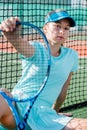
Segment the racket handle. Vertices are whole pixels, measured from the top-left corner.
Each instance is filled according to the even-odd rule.
[[[16,26],[19,25],[23,24],[19,21],[16,21]]]

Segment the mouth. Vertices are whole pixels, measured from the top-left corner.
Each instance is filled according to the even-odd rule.
[[[63,40],[64,40],[64,37],[60,36],[57,36],[58,39]]]

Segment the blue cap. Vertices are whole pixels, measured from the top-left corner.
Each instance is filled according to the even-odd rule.
[[[70,26],[73,27],[76,25],[76,24],[73,18],[70,16],[69,15],[67,12],[63,11],[61,12],[54,12],[47,17],[46,16],[45,23],[45,24],[49,22],[54,22],[64,19],[69,19],[70,23]]]

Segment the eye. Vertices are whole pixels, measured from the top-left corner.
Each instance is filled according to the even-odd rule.
[[[61,26],[59,25],[57,25],[57,28],[61,28]]]
[[[69,27],[65,27],[65,30],[69,31],[67,30],[71,29]]]
[[[61,27],[61,25],[57,24],[55,25],[55,29],[60,29]]]

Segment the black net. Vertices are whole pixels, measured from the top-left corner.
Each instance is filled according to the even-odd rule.
[[[5,19],[12,16],[18,16],[23,21],[27,21],[32,23],[36,25],[41,28],[43,27],[44,23],[44,18],[49,11],[55,9],[61,8],[64,9],[75,19],[76,23],[76,27],[72,28],[70,32],[70,36],[66,43],[64,45],[72,48],[78,51],[79,57],[79,67],[78,71],[74,74],[70,84],[67,97],[62,107],[61,111],[69,111],[71,110],[75,117],[87,117],[87,70],[87,35],[87,1],[85,0],[62,0],[64,1],[56,0],[9,0],[0,0],[0,22]],[[21,70],[22,70],[21,66],[21,62],[19,60],[19,55],[12,45],[6,41],[0,33],[0,85],[3,86],[7,86],[9,90],[11,90],[13,86],[17,83],[21,75]]]

